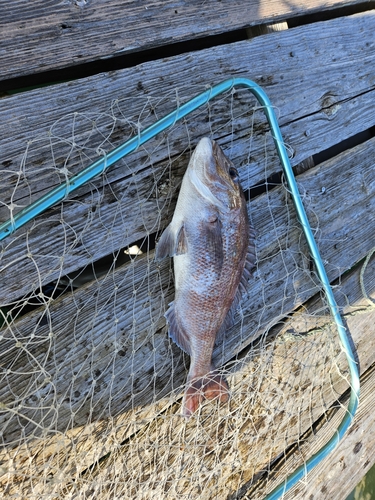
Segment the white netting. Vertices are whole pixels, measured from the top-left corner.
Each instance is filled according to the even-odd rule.
[[[4,498],[52,499],[71,498],[169,498],[258,498],[254,487],[278,458],[279,462],[293,448],[297,465],[307,458],[299,444],[314,424],[348,387],[347,366],[324,302],[320,298],[319,286],[288,192],[282,181],[281,170],[264,115],[247,90],[235,90],[222,95],[137,150],[103,174],[2,242],[1,267],[0,424],[1,428],[0,487]],[[214,137],[239,169],[242,186],[249,196],[249,215],[256,232],[257,267],[234,326],[214,351],[214,360],[227,374],[232,396],[226,405],[207,401],[188,422],[178,415],[189,361],[168,337],[163,314],[173,297],[173,278],[171,261],[153,262],[155,240],[171,219],[181,179],[195,145],[202,136]],[[183,89],[159,98],[116,100],[102,113],[74,113],[60,117],[24,146],[24,153],[3,164],[0,215],[2,221],[120,144],[196,93]],[[313,180],[308,172],[301,177],[301,190],[319,245],[326,254],[332,245],[328,213],[319,213],[319,174]],[[327,266],[332,281],[340,276],[339,256]],[[335,236],[341,253],[340,236]],[[277,480],[286,477],[283,469]]]

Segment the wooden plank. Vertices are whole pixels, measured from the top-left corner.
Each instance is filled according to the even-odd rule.
[[[347,493],[352,491],[363,476],[375,462],[374,451],[375,426],[374,413],[373,409],[375,404],[374,398],[375,394],[373,389],[375,380],[373,366],[361,379],[361,399],[359,409],[352,426],[345,438],[331,455],[320,464],[318,468],[309,475],[303,485],[299,485],[299,493],[295,487],[294,492],[301,498],[317,499],[322,498],[337,500],[341,500]],[[288,498],[298,498],[291,493]]]
[[[297,499],[322,500],[342,500],[351,492],[375,462],[374,452],[373,454],[375,434],[375,417],[373,409],[375,404],[375,393],[373,389],[375,381],[375,370],[373,364],[361,377],[361,394],[360,403],[352,425],[343,439],[331,454],[327,457],[302,480],[288,492],[284,496],[285,500]],[[325,428],[316,430],[315,434],[301,442],[297,455],[310,456],[328,439]],[[259,487],[246,491],[242,490],[240,498],[244,500],[263,498],[268,493],[278,484],[278,479],[272,478],[257,485]],[[293,454],[288,452],[287,462],[284,466],[282,471],[285,475],[285,468],[291,472],[296,467],[297,463]],[[335,414],[330,421],[331,428],[338,426],[343,416],[341,412]],[[366,320],[356,327],[371,328],[371,324]],[[348,395],[340,400],[345,407],[348,403]]]
[[[372,212],[374,187],[373,168],[373,153],[375,145],[373,140],[303,175],[300,184],[303,192],[311,198],[308,208],[318,222],[317,231],[318,241],[331,279],[335,279],[346,269],[351,267],[368,252],[373,244],[373,233],[368,229],[372,227]],[[258,232],[257,247],[260,279],[254,283],[253,292],[255,297],[244,309],[245,317],[243,325],[251,331],[260,327],[256,311],[263,309],[264,302],[272,304],[263,320],[265,325],[274,318],[287,313],[296,306],[294,294],[284,298],[283,288],[293,281],[299,282],[298,295],[301,304],[317,289],[306,276],[307,263],[301,253],[300,232],[289,227],[298,227],[294,212],[285,206],[285,191],[280,188],[272,191],[272,197],[264,196],[258,198],[251,205],[251,217]],[[4,343],[2,347],[12,357],[14,328],[18,329],[22,338],[32,336],[37,328],[44,332],[43,336],[49,347],[51,329],[64,332],[64,336],[58,341],[63,343],[58,349],[65,357],[65,348],[72,343],[66,331],[74,335],[69,319],[77,303],[90,304],[90,298],[96,289],[101,290],[101,300],[105,304],[112,295],[112,271],[103,282],[93,282],[90,287],[77,292],[72,299],[68,296],[59,299],[52,307],[54,320],[49,319],[42,329],[39,324],[42,318],[39,311],[21,320],[18,326],[13,326],[9,347]],[[96,302],[86,307],[80,319],[85,335],[93,335],[93,331],[83,328],[88,318],[92,317],[97,324],[92,325],[98,337],[102,335],[102,328],[109,329],[113,318],[105,319],[108,315],[104,309],[98,317]],[[150,263],[150,268],[156,277],[156,283],[158,295],[163,288],[168,295],[171,280],[166,269],[160,279],[154,263]],[[129,282],[125,278],[130,271],[126,267],[117,278],[122,285],[121,296],[125,305],[133,295],[133,290],[129,290]],[[241,338],[241,332],[237,332],[227,344],[228,354],[232,349],[237,352],[250,340]],[[126,331],[132,324],[133,313],[131,308],[128,316],[123,316],[122,328]],[[144,264],[135,270],[141,282],[149,274]],[[345,186],[349,181],[353,189],[357,186],[355,200],[351,200]],[[160,319],[160,304],[151,316]],[[284,260],[280,260],[281,248],[287,248]],[[34,347],[44,357],[40,345]],[[143,302],[137,296],[137,309]],[[355,224],[358,217],[363,221],[361,225]],[[25,361],[20,357],[21,367]],[[123,408],[123,399],[118,404]],[[148,302],[147,295],[143,300]],[[295,255],[300,255],[297,261]]]
[[[93,160],[98,143],[107,150],[122,142],[135,128],[125,120],[127,109],[133,117],[142,116],[148,92],[160,97],[170,87],[175,100],[175,90],[188,73],[191,86],[180,89],[179,94],[182,100],[195,94],[194,89],[202,90],[201,67],[207,80],[215,83],[226,74],[248,74],[248,68],[252,67],[255,80],[269,82],[266,88],[273,103],[280,111],[282,129],[286,142],[292,145],[295,163],[375,124],[371,106],[373,99],[373,69],[375,65],[371,34],[375,28],[374,15],[365,14],[277,33],[270,37],[259,37],[250,41],[210,50],[194,55],[179,56],[163,62],[163,78],[155,77],[160,68],[156,62],[114,74],[90,78],[85,82],[65,84],[53,89],[36,91],[0,101],[1,111],[7,118],[0,126],[5,181],[1,197],[6,204],[1,213],[3,220],[9,217],[9,207],[13,202],[16,211],[64,178],[64,158],[70,158],[74,113],[64,120],[72,109],[72,98],[75,102],[74,111],[86,115],[95,108],[95,117],[102,115],[105,123],[84,152]],[[107,255],[164,226],[170,218],[176,191],[189,154],[179,157],[182,151],[204,134],[211,134],[210,125],[194,116],[189,129],[189,141],[183,124],[169,132],[166,147],[162,137],[110,171],[105,177],[81,191],[76,203],[68,202],[36,220],[37,226],[30,230],[31,226],[4,242],[6,251],[2,258],[4,269],[2,274],[9,300],[14,300],[39,286],[41,275],[45,283]],[[234,121],[239,129],[233,134],[223,134],[221,142],[234,161],[245,164],[240,173],[246,189],[264,178],[264,117],[254,138],[254,161],[248,162],[248,152],[243,146],[249,142],[251,111],[250,117],[246,114]],[[137,98],[124,101],[116,118],[119,128],[113,137],[105,129],[115,124],[108,109],[117,105],[124,86],[135,90]],[[212,116],[212,125],[219,136],[221,127],[228,117],[228,104],[221,100]],[[54,123],[55,119],[61,122],[53,158],[46,156],[51,141],[45,121]],[[23,164],[26,139],[45,136],[41,151],[28,144],[28,162]],[[76,150],[76,157],[68,167],[73,172],[91,162]],[[147,193],[153,193],[142,208],[141,217],[131,209],[136,201]],[[280,167],[274,152],[267,155],[267,172],[279,171]],[[169,96],[161,106],[160,115],[174,108],[175,103]],[[174,184],[172,190],[161,193],[155,189],[154,177],[162,185]],[[254,103],[240,91],[239,98],[245,110]],[[29,280],[21,285],[17,269],[28,275]],[[176,158],[171,175],[169,163],[162,162],[170,156]],[[155,118],[146,110],[145,124],[150,123]],[[77,236],[85,230],[84,243],[77,241]],[[27,257],[26,247],[30,248],[36,261]],[[91,207],[100,208],[104,201],[108,206],[94,213]],[[111,144],[102,145],[104,131]],[[37,165],[46,161],[48,165],[39,172]],[[310,76],[313,68],[316,79],[312,87]],[[83,131],[76,141],[86,141]],[[136,91],[136,82],[141,82],[142,91]],[[65,253],[64,264],[60,259],[63,248]],[[280,64],[288,69],[281,75]],[[309,67],[302,63],[307,59],[311,60]],[[61,209],[66,224],[61,223]],[[11,265],[22,261],[22,267]],[[366,65],[361,61],[366,53]],[[149,148],[156,148],[151,156]]]
[[[183,437],[180,456],[176,454],[165,463],[167,454],[161,446],[157,448],[153,460],[147,460],[147,446],[158,439],[164,444],[171,435],[163,423],[147,430],[138,442],[136,435],[134,440],[109,457],[93,471],[90,488],[109,498],[112,484],[116,484],[116,491],[142,499],[143,491],[148,488],[157,495],[161,495],[166,486],[156,472],[162,463],[164,475],[173,474],[174,466],[183,461],[186,470],[190,465],[189,475],[196,473],[201,480],[185,482],[177,475],[178,486],[171,486],[168,492],[171,499],[179,498],[182,493],[202,499],[218,498],[260,500],[287,475],[279,474],[276,481],[259,480],[260,485],[268,488],[252,489],[243,497],[243,484],[252,481],[257,472],[268,470],[270,457],[282,454],[294,440],[297,444],[287,468],[287,474],[291,472],[320,447],[332,434],[343,416],[343,411],[322,426],[318,435],[314,433],[306,444],[300,438],[316,419],[319,412],[318,398],[324,401],[323,407],[329,408],[346,385],[341,377],[348,372],[338,373],[344,368],[339,359],[322,361],[327,352],[327,343],[339,353],[340,347],[331,340],[336,331],[332,324],[314,331],[308,330],[308,336],[312,341],[311,346],[301,330],[293,338],[288,335],[289,328],[286,323],[285,333],[264,357],[261,363],[265,380],[262,385],[260,398],[263,406],[271,412],[270,420],[258,410],[256,397],[251,398],[251,412],[240,406],[232,407],[229,415],[222,414],[226,421],[236,413],[240,414],[241,434],[234,430],[237,422],[225,427],[226,434],[220,432],[220,425],[209,426],[206,420],[202,426],[205,433],[201,443],[197,435],[196,426],[180,434],[174,421],[174,433]],[[347,483],[354,486],[356,464],[351,465],[346,482],[337,481],[348,461],[348,453],[342,450],[351,450],[351,455],[356,455],[363,441],[363,430],[357,427],[355,441],[343,441],[339,460],[333,462],[328,458],[314,475],[295,487],[285,498],[341,499],[349,490]],[[372,337],[375,308],[362,298],[359,302],[343,309],[350,310],[347,320],[351,335],[356,344],[361,343],[364,348],[357,351],[360,357],[361,369],[365,370],[374,363],[373,349],[368,349],[367,341],[373,345]],[[366,401],[370,388],[368,383],[365,387],[362,409],[368,420],[367,424],[373,427],[374,421],[371,401]],[[359,296],[359,274],[358,269],[343,286],[342,292],[349,298],[351,286]],[[190,438],[194,440],[194,449],[199,458],[192,460],[188,450]],[[120,478],[118,471],[130,462],[128,476]],[[335,463],[335,477],[327,477],[328,463]],[[84,475],[78,482],[82,497],[87,488]],[[367,277],[374,273],[375,258],[367,273]],[[220,455],[212,453],[219,440]],[[289,391],[290,401],[285,405],[286,391]],[[370,442],[367,456],[373,456]],[[199,471],[203,469],[208,472],[200,478]],[[240,384],[247,383],[243,372]],[[375,299],[375,289],[372,287],[371,298]],[[266,361],[271,365],[269,371],[264,366]],[[134,449],[139,449],[139,455],[134,457]],[[206,449],[203,445],[203,440],[210,443]],[[320,340],[315,336],[319,330],[321,335]],[[250,390],[242,385],[242,392]],[[135,489],[129,485],[132,478]],[[321,487],[319,494],[316,489],[320,483]]]
[[[49,307],[46,321],[40,310],[14,324],[8,333],[3,332],[1,357],[4,367],[1,395],[3,405],[3,441],[18,444],[20,421],[27,441],[26,452],[17,451],[21,461],[29,453],[38,457],[32,464],[39,463],[46,470],[46,459],[53,474],[62,462],[72,471],[77,467],[61,449],[61,445],[71,455],[77,447],[82,451],[79,460],[81,469],[87,467],[111,448],[114,437],[98,441],[100,435],[113,425],[117,443],[121,443],[134,432],[134,418],[144,414],[143,407],[154,416],[173,401],[168,395],[175,388],[178,392],[184,376],[184,366],[177,348],[169,343],[163,330],[157,330],[164,324],[161,315],[171,292],[168,263],[160,270],[145,257],[76,292],[72,301],[70,296],[62,297]],[[221,363],[230,359],[251,341],[251,333],[268,331],[271,322],[286,315],[319,289],[311,280],[304,260],[298,227],[293,211],[285,207],[285,192],[280,188],[272,190],[270,199],[265,195],[254,200],[251,215],[259,230],[257,249],[259,262],[258,278],[254,281],[249,299],[244,304],[242,325],[238,324],[225,343],[225,352],[219,347],[214,356]],[[372,177],[374,140],[300,176],[300,185],[316,204],[311,203],[321,231],[319,241],[331,280],[340,275],[337,262],[348,268],[373,245],[373,220],[365,220],[372,212],[375,184]],[[314,357],[311,366],[319,365],[322,371],[306,370],[305,377],[318,377],[331,369],[332,358],[328,357],[328,368],[324,366],[326,338],[320,331],[313,343]],[[41,455],[40,446],[44,447],[46,441],[35,439],[41,430],[30,424],[37,418],[47,428],[65,432],[57,457],[52,437],[49,450]],[[285,373],[285,360],[299,360],[306,345],[299,343],[274,356],[275,362],[271,367]],[[340,297],[357,298],[359,283],[344,280]],[[356,211],[347,210],[348,195],[346,175],[350,175],[352,191],[356,198]],[[234,372],[231,386],[240,399],[243,392],[242,377]],[[91,421],[88,433],[95,433],[97,444],[88,455],[87,431],[81,427]],[[372,292],[374,274],[369,267],[365,275],[367,289]],[[123,418],[118,427],[106,419],[121,412]],[[337,221],[343,227],[354,228],[349,238],[344,238]],[[332,387],[341,388],[331,382],[328,387],[327,404],[333,401]],[[324,195],[334,189],[337,211],[332,206],[331,199]],[[302,403],[310,420],[312,411],[309,400]],[[366,337],[360,346],[370,359],[374,350],[365,348]],[[356,188],[363,185],[363,179],[367,180],[366,191]],[[269,217],[271,199],[276,210]],[[17,400],[10,400],[10,386]],[[29,382],[22,374],[26,371],[30,373]],[[44,408],[37,409],[41,397]],[[31,341],[37,333],[40,342]],[[340,376],[337,383],[347,384]],[[297,419],[298,430],[303,421]],[[160,401],[154,410],[154,400]],[[171,415],[179,411],[174,406]],[[360,217],[362,225],[355,223]],[[74,316],[77,306],[81,310]],[[295,372],[300,385],[302,380]],[[301,348],[302,353],[292,351]],[[272,452],[268,447],[265,454]]]
[[[119,429],[133,430],[133,435],[122,443],[112,435],[107,449],[96,433],[96,453],[104,453],[112,447],[113,453],[90,471],[84,472],[86,457],[92,457],[92,448],[81,447],[76,435],[69,431],[65,435],[51,440],[43,454],[36,452],[44,443],[37,442],[35,446],[29,445],[26,454],[35,458],[21,469],[13,462],[9,463],[14,479],[10,492],[22,486],[25,496],[30,492],[25,476],[31,468],[33,477],[40,477],[33,481],[33,493],[43,492],[61,499],[69,492],[83,499],[88,492],[109,499],[115,492],[119,497],[144,498],[145,493],[160,498],[167,490],[168,498],[176,499],[189,494],[201,499],[220,498],[246,498],[259,499],[264,497],[264,488],[249,490],[246,495],[243,486],[262,468],[268,469],[268,461],[294,442],[300,443],[299,452],[288,465],[289,472],[299,465],[295,459],[308,456],[332,433],[339,418],[332,418],[309,443],[300,442],[299,436],[305,432],[321,411],[329,407],[348,384],[343,378],[346,369],[339,361],[340,346],[334,342],[335,330],[328,320],[325,328],[301,330],[297,334],[291,335],[287,321],[284,330],[275,342],[264,346],[252,356],[247,357],[231,374],[231,382],[234,387],[232,405],[216,414],[202,412],[199,422],[186,422],[173,415],[176,407],[145,420],[143,430],[128,421],[119,424]],[[375,317],[375,310],[361,294],[360,279],[361,267],[343,277],[339,288],[342,297],[346,297],[343,308],[352,337],[359,349],[362,370],[366,370],[374,361],[374,350],[368,348],[367,342],[372,339],[372,327]],[[368,295],[375,299],[374,277],[375,263],[374,257],[364,270],[363,276]],[[312,386],[320,388],[320,398],[325,402],[320,408]],[[274,481],[260,482],[270,490]],[[119,421],[115,420],[109,427],[115,432]],[[69,448],[66,459],[61,456],[64,446]],[[195,481],[185,481],[186,474],[196,477]],[[78,463],[81,467],[81,475],[74,470]],[[46,460],[51,468],[54,463],[56,468],[46,470]],[[92,427],[85,432],[86,437],[94,431]],[[317,489],[315,483],[308,486],[310,490]],[[330,347],[332,358],[328,356],[327,343]],[[251,410],[243,406],[245,398]],[[220,442],[220,453],[214,451]],[[289,498],[310,498],[296,495]],[[256,386],[256,394],[249,396]],[[326,495],[313,498],[331,498]],[[184,463],[183,471],[178,465]],[[284,477],[279,475],[276,483]],[[47,473],[50,480],[45,483]]]
[[[84,63],[132,53],[169,44],[240,29],[259,24],[272,22],[332,8],[360,4],[360,0],[304,0],[295,4],[289,2],[281,3],[275,0],[260,3],[254,0],[247,2],[246,9],[240,0],[234,0],[229,3],[207,0],[202,7],[201,2],[195,1],[187,3],[182,0],[168,0],[161,2],[107,0],[103,2],[80,0],[56,3],[46,3],[41,0],[33,1],[32,5],[19,0],[12,3],[12,9],[8,3],[2,2],[0,40],[0,52],[1,78],[5,79]]]
[[[19,164],[29,140],[60,136],[67,141],[72,138],[72,122],[74,118],[83,120],[79,113],[84,114],[88,123],[86,129],[80,124],[74,123],[78,140],[86,130],[86,135],[95,135],[96,129],[92,130],[92,119],[98,118],[96,125],[101,133],[110,138],[113,145],[119,144],[123,138],[137,131],[136,123],[132,125],[125,120],[139,120],[141,125],[151,123],[155,118],[146,114],[148,99],[156,107],[155,101],[169,95],[164,104],[166,112],[174,108],[178,93],[180,102],[203,90],[205,85],[213,84],[224,79],[223,75],[235,74],[252,77],[266,88],[275,107],[279,110],[281,125],[323,110],[320,126],[329,120],[335,121],[341,107],[347,100],[373,89],[371,38],[365,36],[373,27],[373,19],[370,13],[296,29],[240,43],[199,52],[169,59],[162,64],[150,63],[136,68],[90,78],[86,80],[28,93],[1,100],[1,111],[5,119],[1,129],[2,135],[1,149],[6,166],[11,170],[9,162]],[[309,81],[310,73],[302,63],[307,59],[311,60],[311,69],[316,76],[313,89]],[[87,145],[93,148],[92,153],[100,146],[108,150],[110,145],[102,146],[102,135]],[[46,159],[44,154],[32,165],[25,165],[25,170],[36,170]],[[105,129],[112,127],[117,105],[120,109],[117,115],[117,131],[112,135]],[[59,171],[54,171],[47,185],[52,186],[56,184]],[[55,162],[66,152],[61,146],[55,150]],[[353,33],[364,31],[364,37],[348,36],[348,30]],[[369,64],[364,65],[359,55],[365,55]],[[34,189],[32,175],[28,180],[30,184],[29,191]],[[189,86],[181,85],[189,73]],[[206,81],[199,76],[204,67],[206,74]],[[340,37],[345,41],[345,48],[337,42]],[[44,190],[39,181],[35,191]],[[123,88],[129,89],[124,101]],[[348,64],[353,68],[353,72],[347,73]],[[287,68],[285,72],[280,73],[280,66]],[[160,107],[159,116],[163,114],[164,108]],[[44,145],[50,148],[51,139]],[[311,130],[305,130],[307,135],[312,135]],[[13,162],[11,156],[20,156]],[[107,117],[107,123],[99,123]],[[74,163],[68,167],[74,171]],[[250,66],[252,74],[247,73]],[[218,65],[223,68],[218,72]],[[22,196],[16,195],[18,201]],[[37,173],[40,179],[40,169]]]

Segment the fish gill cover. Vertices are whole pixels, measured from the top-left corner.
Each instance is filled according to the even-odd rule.
[[[319,422],[323,436],[330,436],[330,420],[346,410],[337,397],[348,388],[348,368],[294,211],[263,111],[245,88],[227,92],[144,145],[103,174],[2,242],[0,261],[1,296],[0,425],[1,430],[0,489],[6,499],[22,494],[25,498],[177,499],[190,498],[260,498],[279,483],[315,449],[313,424]],[[165,315],[175,296],[174,273],[171,259],[155,260],[155,245],[172,220],[182,179],[194,150],[202,136],[215,140],[237,171],[245,196],[249,222],[254,231],[257,264],[230,323],[213,347],[212,362],[229,387],[231,398],[203,399],[188,420],[180,415],[190,359],[169,336]],[[13,157],[1,167],[2,189],[0,216],[3,220],[117,146],[202,89],[179,88],[164,96],[151,95],[114,100],[95,113],[74,112],[59,116],[35,136],[16,143]],[[299,175],[299,183],[320,251],[329,259],[335,242],[335,259],[331,259],[328,271],[331,282],[340,277],[339,259],[347,250],[337,228],[336,214],[321,208],[321,199],[335,179],[320,168]],[[356,297],[349,279],[338,284],[346,312]],[[345,196],[345,185],[335,192],[337,207]],[[293,464],[285,459],[293,452]]]

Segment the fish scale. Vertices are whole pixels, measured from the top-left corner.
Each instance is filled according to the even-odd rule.
[[[202,138],[194,151],[184,176],[172,221],[163,233],[156,247],[156,260],[169,256],[174,258],[175,284],[175,298],[166,313],[170,336],[178,346],[190,355],[191,360],[182,407],[182,414],[188,418],[194,413],[203,399],[218,399],[223,402],[229,400],[229,388],[225,377],[219,374],[211,361],[215,340],[233,324],[233,318],[249,279],[251,269],[255,263],[254,233],[249,224],[245,200],[239,181],[237,171],[216,142],[208,138]]]

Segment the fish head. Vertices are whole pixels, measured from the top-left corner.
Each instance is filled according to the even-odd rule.
[[[191,158],[188,169],[188,173],[190,180],[200,195],[220,210],[225,212],[242,206],[244,201],[241,186],[240,186],[238,173],[232,162],[228,159],[216,141],[210,139],[206,137],[200,140]]]

